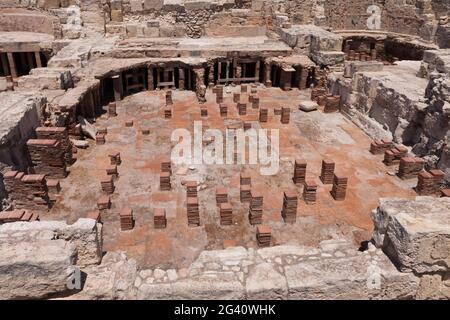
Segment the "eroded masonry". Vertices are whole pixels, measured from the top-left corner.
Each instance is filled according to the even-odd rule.
[[[276,0],[2,0],[0,4],[0,298],[140,299],[450,299],[450,2],[439,0]],[[175,162],[173,152],[183,141],[188,143],[193,162]],[[274,172],[263,171],[275,163],[260,161],[263,148],[268,155],[278,150]],[[174,139],[174,132],[188,132],[193,139]],[[197,160],[209,150],[216,162]],[[259,133],[257,140],[252,140],[251,133]]]

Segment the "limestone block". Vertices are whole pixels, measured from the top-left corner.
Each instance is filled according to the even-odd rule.
[[[142,0],[130,0],[130,8],[131,12],[138,12],[143,10],[143,5]]]
[[[211,5],[211,1],[191,0],[185,0],[184,5],[187,10],[206,10],[210,9]]]
[[[42,90],[46,89],[51,90],[65,90],[69,88],[73,87],[73,83],[72,76],[70,70],[59,68],[37,68],[31,70],[30,75],[22,77],[18,80],[18,90],[22,91],[33,90]]]
[[[61,1],[59,0],[38,0],[37,3],[38,7],[45,9],[56,9],[60,8],[61,4]]]
[[[110,0],[109,3],[110,1],[110,6],[111,10],[117,10],[121,11],[122,9],[122,0]]]
[[[126,28],[127,37],[131,38],[132,37],[137,37],[138,24],[128,24],[127,23]]]
[[[439,300],[437,299],[446,300],[450,300],[450,273],[447,273],[443,275],[436,274],[434,275],[424,275],[420,278],[420,282],[419,287],[416,298],[421,300],[428,299]]]
[[[384,66],[385,65],[381,62],[375,61],[347,61],[349,62],[345,62],[345,68],[346,74],[343,76],[350,78],[352,78],[355,73],[360,72],[375,72],[382,71]]]
[[[160,37],[183,37],[186,33],[186,31],[184,25],[179,23],[175,23],[177,24],[170,24],[161,25],[160,30]]]
[[[105,29],[107,34],[115,34],[126,35],[126,26],[122,24],[107,24],[105,27]]]
[[[68,291],[67,285],[70,277],[74,271],[74,264],[77,252],[75,246],[62,240],[40,240],[42,241],[26,242],[19,241],[13,245],[9,243],[0,242],[0,299],[38,299],[47,297],[51,294],[64,293]]]
[[[102,226],[92,219],[81,218],[71,225],[62,222],[52,221],[18,222],[5,224],[0,226],[0,234],[8,235],[8,243],[23,241],[31,242],[45,240],[50,240],[55,238],[63,240],[74,245],[77,251],[77,256],[74,262],[79,266],[85,266],[100,263],[102,256]]]
[[[343,38],[333,33],[323,30],[318,33],[313,33],[311,36],[311,51],[341,51],[342,47]]]
[[[143,32],[145,37],[159,37],[159,28],[157,27],[144,27]]]
[[[286,278],[276,269],[274,264],[268,263],[261,263],[250,269],[249,273],[246,280],[246,291],[248,299],[275,299],[286,298],[287,294],[287,285]]]
[[[415,201],[400,199],[381,199],[379,208],[371,214],[374,225],[374,237],[376,245],[382,248],[383,250],[402,271],[413,271],[417,273],[448,272],[450,264],[450,198],[417,197]]]
[[[134,284],[138,273],[136,260],[128,259],[124,253],[120,252],[108,252],[103,259],[101,266],[93,266],[83,269],[88,275],[82,292],[76,295],[77,298],[82,299],[136,299],[136,291]]]
[[[162,9],[164,4],[164,0],[144,0],[144,9],[147,10],[160,10]]]
[[[345,54],[343,52],[337,51],[321,51],[319,52],[315,52],[311,53],[311,58],[315,63],[319,65],[332,66],[342,64],[344,63]]]
[[[118,22],[122,22],[123,20],[123,14],[122,10],[111,10],[111,21]]]
[[[419,279],[410,273],[402,273],[396,270],[387,257],[376,253],[372,255],[367,253],[343,258],[333,258],[310,260],[306,260],[296,264],[284,267],[288,286],[288,299],[394,299],[413,298],[418,287]]]

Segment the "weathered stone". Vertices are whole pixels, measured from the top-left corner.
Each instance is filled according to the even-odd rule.
[[[275,299],[286,298],[287,294],[287,287],[286,278],[275,269],[273,264],[267,263],[262,263],[250,268],[246,281],[246,286],[247,298],[252,299]]]
[[[379,208],[371,215],[375,225],[374,236],[377,246],[382,248],[385,253],[394,261],[402,271],[413,271],[417,273],[444,272],[449,270],[450,260],[450,199],[446,198],[418,197],[413,201],[398,199],[381,199]]]
[[[62,294],[69,292],[67,285],[71,276],[74,272],[74,265],[76,258],[77,251],[75,246],[63,240],[42,240],[31,242],[24,241],[13,243],[15,244],[0,242],[0,299],[36,299],[45,298],[51,295]]]

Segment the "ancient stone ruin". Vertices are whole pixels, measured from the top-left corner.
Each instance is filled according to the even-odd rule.
[[[1,0],[0,5],[0,299],[450,299],[450,1],[437,0]]]

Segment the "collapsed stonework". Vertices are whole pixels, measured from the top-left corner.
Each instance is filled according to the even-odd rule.
[[[0,225],[1,258],[0,263],[0,282],[1,286],[0,293],[1,299],[33,299],[46,298],[52,295],[68,293],[68,285],[75,271],[75,266],[82,267],[100,264],[102,257],[102,225],[91,219],[81,219],[71,225],[56,221],[40,222],[17,222]]]
[[[448,299],[450,295],[450,284],[448,280],[450,250],[449,245],[449,227],[438,222],[449,220],[450,206],[448,199],[436,200],[430,197],[418,197],[414,202],[400,199],[383,199],[379,207],[373,214],[375,227],[373,240],[378,249],[370,243],[366,251],[360,251],[345,240],[328,240],[321,242],[318,248],[289,245],[284,245],[254,250],[241,247],[231,247],[225,250],[203,251],[188,268],[177,269],[141,269],[133,259],[128,259],[124,253],[110,252],[101,259],[101,225],[90,219],[83,219],[69,226],[56,222],[13,223],[0,226],[2,283],[2,298],[37,298],[58,294],[71,294],[64,286],[69,279],[67,270],[79,265],[86,275],[82,290],[71,295],[70,299],[399,299]],[[41,278],[30,280],[31,275],[35,276],[38,268]],[[12,251],[11,244],[16,244]]]
[[[450,125],[450,5],[445,0],[205,0],[2,0],[0,10],[0,297],[7,299],[38,298],[111,299],[449,299],[449,237]],[[217,128],[225,134],[229,130],[271,129],[280,131],[279,173],[268,177],[260,174],[261,165],[175,165],[168,157],[174,142],[170,138],[175,128],[193,130],[193,122],[201,122],[204,129]],[[82,272],[82,289],[70,290],[67,286],[79,268]],[[216,140],[200,142],[205,149]],[[432,195],[413,200],[417,193]],[[390,194],[400,199],[384,199]]]

